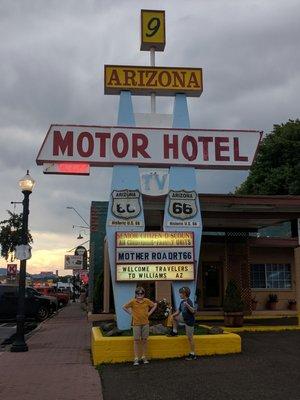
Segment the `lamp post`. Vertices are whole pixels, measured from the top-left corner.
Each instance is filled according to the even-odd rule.
[[[68,206],[65,208],[70,209],[74,210],[74,211],[81,219],[86,225],[85,228],[89,228],[89,224],[87,222],[80,214],[73,206]]]
[[[82,229],[81,229],[78,235],[77,239],[82,239],[84,238],[81,233],[81,232],[85,233],[83,234],[86,235],[85,230],[87,227],[80,225],[73,225],[73,229],[77,227],[80,228],[84,228]]]
[[[18,300],[17,323],[17,328],[15,340],[11,347],[11,352],[23,352],[28,351],[28,347],[25,341],[24,331],[25,313],[25,294],[26,272],[26,259],[21,259],[20,262],[19,287]],[[22,203],[23,205],[22,227],[21,234],[21,244],[25,246],[28,245],[28,226],[29,204],[29,197],[32,192],[35,182],[29,174],[28,169],[26,175],[19,181],[19,185],[24,196]]]

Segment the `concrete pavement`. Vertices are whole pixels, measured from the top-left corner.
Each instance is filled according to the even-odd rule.
[[[42,323],[38,329],[27,341],[29,351],[24,353],[13,353],[6,351],[0,354],[0,398],[7,400],[38,400],[42,399],[51,400],[102,400],[102,391],[99,376],[91,363],[90,354],[90,337],[91,325],[87,322],[86,314],[79,303],[71,303],[56,316]]]
[[[201,357],[193,361],[187,361],[183,359],[171,360],[151,361],[149,365],[134,366],[130,363],[113,365],[101,365],[100,370],[103,387],[103,393],[105,400],[128,400],[138,398],[145,400],[181,400],[185,399],[196,400],[284,400],[300,400],[300,331],[288,331],[286,332],[254,333],[242,334],[243,346],[243,352],[240,354],[210,357]]]

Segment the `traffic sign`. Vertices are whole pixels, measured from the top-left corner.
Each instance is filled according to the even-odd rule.
[[[17,264],[7,264],[7,277],[15,277],[17,274]]]

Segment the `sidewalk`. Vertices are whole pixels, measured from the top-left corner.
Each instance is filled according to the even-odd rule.
[[[24,353],[12,353],[8,351],[0,353],[0,398],[7,400],[38,400],[42,399],[51,400],[102,400],[102,390],[99,375],[92,365],[90,357],[90,339],[91,325],[87,322],[86,313],[82,311],[80,303],[71,303],[57,315],[42,324],[39,330],[32,335],[27,341],[29,351]]]

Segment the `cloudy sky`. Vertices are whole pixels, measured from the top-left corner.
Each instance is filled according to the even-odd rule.
[[[73,210],[68,210],[65,206],[74,206],[84,218],[89,219],[90,200],[109,200],[111,169],[94,168],[89,177],[72,177],[43,175],[41,167],[36,166],[35,161],[40,146],[51,123],[108,125],[116,123],[118,96],[103,96],[103,65],[110,64],[149,65],[149,52],[140,52],[140,9],[164,9],[166,13],[167,44],[164,52],[156,54],[156,65],[172,66],[203,67],[204,89],[202,97],[188,99],[192,128],[258,129],[268,133],[274,124],[299,117],[300,65],[299,39],[300,35],[300,0],[174,0],[170,1],[140,0],[63,0],[0,0],[0,82],[0,180],[1,184],[0,219],[7,218],[6,209],[14,211],[10,201],[19,201],[23,198],[18,188],[18,181],[28,169],[37,183],[30,200],[30,227],[34,238],[33,257],[28,263],[28,272],[63,269],[63,256],[66,251],[79,244],[76,238],[79,232],[71,225],[81,225],[82,221]],[[233,171],[200,171],[199,184],[201,192],[228,193],[244,180],[248,173]],[[136,97],[134,101],[135,112],[150,112],[150,98]],[[172,113],[172,98],[158,99],[157,112]],[[5,259],[0,259],[0,267],[7,265]],[[15,211],[22,211],[18,204]]]

